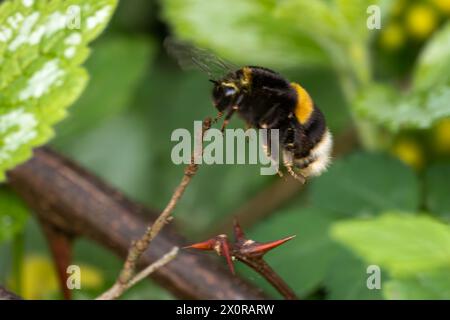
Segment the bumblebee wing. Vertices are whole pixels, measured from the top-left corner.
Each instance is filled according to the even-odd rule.
[[[187,70],[196,69],[206,73],[211,80],[217,80],[222,78],[229,73],[238,70],[237,66],[225,60],[218,57],[208,50],[196,47],[190,43],[169,37],[164,41],[164,45],[168,53],[172,56],[176,58],[181,68]]]

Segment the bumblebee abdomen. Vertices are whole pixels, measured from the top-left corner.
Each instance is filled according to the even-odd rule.
[[[309,121],[314,110],[314,104],[312,99],[308,93],[303,87],[296,83],[291,83],[292,88],[295,90],[296,96],[296,105],[294,111],[296,117],[300,124],[304,125]]]
[[[307,91],[297,83],[291,83],[292,88],[294,88],[296,95],[296,103],[293,111],[295,126],[295,136],[292,144],[293,148],[288,151],[292,156],[294,165],[304,177],[320,175],[327,167],[331,160],[332,140],[332,136],[326,125],[325,118],[321,111],[314,103]]]

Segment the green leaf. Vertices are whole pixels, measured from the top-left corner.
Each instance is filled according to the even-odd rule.
[[[315,207],[322,208],[340,217],[375,214],[381,211],[392,209],[398,209],[408,211],[416,211],[419,205],[419,188],[417,178],[411,169],[397,160],[387,156],[377,154],[357,153],[338,160],[330,166],[329,171],[311,182],[311,194],[312,202]]]
[[[379,6],[382,15],[387,15],[389,8],[385,0],[357,0],[353,1],[341,0],[319,0],[315,1],[301,0],[286,0],[279,3],[277,7],[278,13],[283,19],[287,19],[292,26],[316,39],[322,46],[342,50],[347,53],[356,45],[366,45],[370,36],[376,34],[366,26],[369,15],[367,12],[368,7],[372,5]],[[299,13],[302,13],[300,18]]]
[[[163,16],[169,23],[177,36],[191,41],[200,46],[212,49],[227,58],[240,63],[247,63],[279,67],[329,63],[326,55],[314,39],[292,27],[291,21],[287,20],[276,10],[279,5],[279,1],[271,0],[261,1],[257,0],[243,1],[239,0],[217,1],[189,0],[162,0]]]
[[[334,7],[337,1],[328,2],[321,0],[317,1],[297,0],[287,0],[280,3],[278,9],[279,14],[283,19],[287,19],[297,29],[308,34],[312,37],[317,37],[322,46],[326,47],[334,44],[347,42],[346,36],[354,37],[355,33],[352,34],[348,33],[347,24],[348,20],[342,19],[341,12]],[[303,15],[301,19],[299,19],[299,12],[308,13]]]
[[[450,116],[450,85],[447,84],[436,85],[432,90],[416,92],[412,92],[401,94],[395,89],[386,85],[374,85],[367,88],[363,91],[357,99],[354,105],[354,109],[358,115],[389,129],[391,131],[396,132],[402,129],[423,129],[430,128],[437,120]]]
[[[149,64],[152,60],[154,53],[154,47],[150,39],[142,37],[135,37],[116,36],[103,39],[94,45],[94,52],[85,65],[91,77],[90,83],[80,98],[71,108],[71,117],[59,126],[57,144],[63,144],[67,143],[65,136],[74,137],[112,117],[131,105],[133,96],[140,81],[149,68]]]
[[[404,129],[427,129],[440,119],[450,116],[450,75],[450,23],[448,23],[430,40],[420,56],[414,71],[412,89],[402,94],[399,89],[395,89],[391,86],[378,84],[367,87],[360,94],[354,104],[354,110],[360,116],[378,124],[394,132]]]
[[[450,270],[450,227],[430,217],[423,215],[416,216],[391,212],[370,220],[361,220],[357,219],[336,223],[332,229],[332,236],[336,239],[349,247],[371,264],[376,264],[387,269],[394,277],[405,277],[414,275],[418,272],[444,267]]]
[[[435,165],[429,168],[426,173],[426,199],[425,197],[427,209],[431,212],[439,214],[443,217],[448,221],[450,221],[450,199],[448,189],[450,178],[450,165],[446,164],[438,164],[440,165]]]
[[[87,58],[89,51],[87,46],[105,27],[117,3],[117,0],[84,0],[16,1],[5,1],[0,7],[0,55],[1,59],[0,80],[0,180],[4,180],[4,172],[30,157],[32,148],[47,142],[53,135],[52,125],[61,120],[66,114],[65,108],[74,102],[86,85],[87,75],[85,70],[79,66]],[[80,12],[78,17],[74,12]]]
[[[377,300],[382,299],[382,290],[376,289],[369,289],[367,286],[367,279],[369,275],[367,271],[368,264],[348,250],[339,246],[339,250],[335,257],[330,263],[329,270],[324,280],[324,283],[327,294],[327,298],[333,300]],[[387,277],[386,274],[382,273],[381,278],[383,283]]]
[[[305,296],[311,293],[321,285],[328,271],[331,262],[336,252],[337,247],[328,236],[328,229],[331,222],[327,216],[323,215],[321,211],[311,208],[300,208],[282,212],[259,224],[250,233],[249,238],[262,242],[269,241],[292,235],[297,235],[294,239],[264,256],[266,260],[281,277],[286,280],[299,296]],[[267,282],[259,277],[253,279],[257,284],[268,292],[276,293]],[[251,275],[255,274],[247,269],[246,274]],[[241,270],[245,270],[248,267],[242,267]]]
[[[335,0],[335,6],[334,10],[335,14],[339,14],[340,17],[347,25],[346,31],[348,36],[365,41],[366,41],[376,34],[376,30],[372,30],[367,27],[367,21],[369,17],[369,13],[367,11],[370,6],[379,6],[382,22],[390,13],[391,6],[393,1],[387,0],[354,0],[350,1],[346,0]]]
[[[12,239],[18,232],[22,231],[25,226],[28,216],[28,209],[20,198],[12,191],[5,187],[1,187],[0,190],[0,243]]]
[[[450,23],[447,23],[429,40],[425,48],[421,53],[418,61],[416,67],[413,80],[413,85],[415,90],[426,90],[434,88],[435,85],[446,83],[450,85],[449,81],[450,79]]]
[[[426,300],[430,299],[435,300],[450,300],[450,279],[449,268],[424,272],[419,272],[415,275],[408,278],[402,278],[388,281],[385,285],[383,292],[386,299],[405,300]]]
[[[318,0],[314,1],[304,0],[287,0],[279,2],[277,10],[278,16],[287,22],[299,32],[305,34],[318,43],[321,48],[325,51],[333,63],[335,67],[343,77],[352,77],[354,74],[362,83],[367,83],[370,79],[370,66],[368,49],[369,41],[372,35],[377,34],[373,30],[369,30],[366,25],[368,17],[367,8],[371,5],[379,6],[383,17],[388,15],[389,6],[386,5],[386,1],[378,0],[373,1],[365,0],[348,1],[344,0]]]

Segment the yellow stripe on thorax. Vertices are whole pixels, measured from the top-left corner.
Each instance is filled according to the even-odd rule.
[[[243,67],[245,68],[242,68],[243,75],[243,79],[241,79],[241,84],[244,86],[249,86],[251,82],[252,78],[252,72],[251,68],[247,67]]]
[[[297,119],[301,124],[305,124],[309,119],[313,111],[314,107],[313,101],[312,100],[310,96],[305,89],[298,84],[296,83],[291,83],[291,86],[296,90],[297,94],[297,103],[294,112]]]

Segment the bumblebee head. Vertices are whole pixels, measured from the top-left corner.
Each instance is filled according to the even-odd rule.
[[[213,93],[213,102],[216,108],[221,112],[234,105],[238,98],[240,91],[239,87],[234,82],[230,81],[222,81],[222,82],[211,80],[214,84]]]

